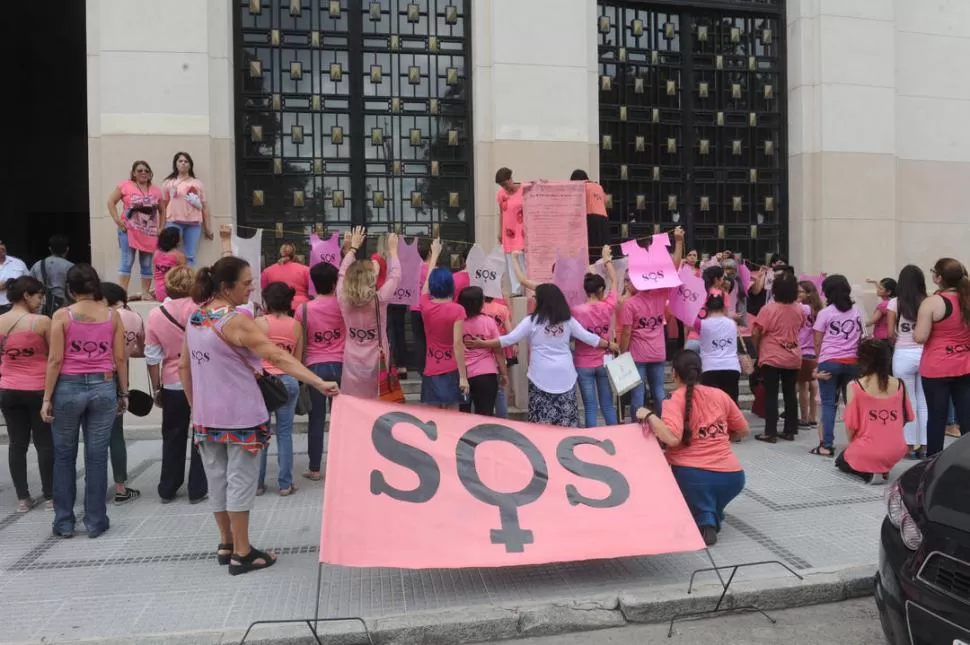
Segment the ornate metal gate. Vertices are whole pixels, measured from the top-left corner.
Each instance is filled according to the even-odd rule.
[[[470,0],[235,0],[237,191],[238,222],[243,225],[281,231],[276,235],[300,243],[312,228],[337,230],[360,224],[381,230],[394,229],[409,235],[427,235],[440,230],[441,237],[471,240],[474,234],[470,71],[471,65]],[[263,234],[269,247],[280,244],[272,235]]]
[[[598,1],[601,179],[608,197],[612,234],[618,239],[647,234],[679,224],[687,229],[689,242],[703,252],[731,249],[754,259],[787,248],[787,122],[785,108],[785,31],[784,0],[653,0],[649,2],[622,0]]]

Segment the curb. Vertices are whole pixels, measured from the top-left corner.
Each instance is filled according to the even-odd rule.
[[[713,609],[722,588],[705,577],[690,596],[686,595],[686,584],[642,588],[610,594],[594,595],[584,599],[563,599],[509,606],[487,605],[453,608],[402,615],[365,619],[375,645],[449,645],[562,634],[620,627],[633,624],[665,622],[682,613]],[[813,569],[800,580],[793,577],[750,580],[736,579],[723,605],[726,609],[753,604],[764,610],[777,610],[843,601],[872,595],[876,564],[866,566],[832,569]],[[138,636],[139,645],[234,645],[240,642],[246,630],[189,632]],[[250,645],[310,645],[316,642],[305,625],[257,625],[246,642]],[[318,632],[326,645],[362,645],[368,643],[357,622],[347,621],[320,624]],[[130,637],[76,641],[52,639],[48,642],[60,645],[122,645],[132,642]]]

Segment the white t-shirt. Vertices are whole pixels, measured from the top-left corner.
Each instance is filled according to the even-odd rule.
[[[898,303],[897,298],[891,298],[887,305],[887,311],[891,311],[897,314],[898,319],[898,323],[896,327],[896,337],[895,348],[900,349],[913,349],[922,347],[920,344],[916,343],[913,337],[913,331],[915,327],[915,322],[898,316]]]
[[[737,344],[737,325],[734,320],[726,316],[713,316],[700,320],[700,354],[703,372],[727,370],[740,372]]]
[[[574,388],[577,378],[573,357],[570,348],[570,340],[574,338],[588,345],[597,346],[601,340],[599,336],[586,330],[573,317],[565,322],[553,325],[547,323],[535,324],[530,316],[521,321],[512,332],[500,338],[501,347],[508,347],[516,344],[528,336],[530,345],[530,360],[528,370],[528,379],[543,391],[552,394],[562,394]]]
[[[0,265],[0,283],[5,285],[8,280],[15,279],[29,274],[28,269],[23,261],[13,256],[7,255],[4,261]],[[8,305],[9,301],[5,290],[0,292],[0,305]]]

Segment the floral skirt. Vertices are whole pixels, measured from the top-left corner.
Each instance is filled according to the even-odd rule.
[[[529,422],[566,427],[579,427],[579,413],[576,396],[575,387],[562,394],[554,394],[546,392],[536,386],[530,380],[528,385],[529,405]]]

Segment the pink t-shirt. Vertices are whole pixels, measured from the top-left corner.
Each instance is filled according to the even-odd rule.
[[[465,358],[468,378],[489,374],[498,374],[498,368],[495,358],[494,349],[471,349],[465,348]],[[499,338],[500,334],[496,323],[490,316],[482,314],[465,320],[463,324],[463,339],[468,340],[473,339],[490,340]]]
[[[154,309],[149,313],[146,328],[146,345],[155,345],[161,347],[163,353],[162,362],[162,385],[172,385],[181,383],[178,366],[185,334],[184,330],[189,318],[198,308],[191,298],[187,297],[170,301],[159,307]],[[181,329],[164,316],[163,307],[182,328]]]
[[[165,284],[165,277],[169,270],[170,270],[179,264],[179,254],[174,251],[167,252],[156,249],[154,253],[154,283],[156,300],[163,302],[167,296]]]
[[[429,266],[427,262],[422,262],[420,266],[418,287],[419,291],[423,290],[429,271]],[[418,303],[410,307],[411,311],[421,312],[421,302],[419,297]]]
[[[833,305],[829,305],[820,311],[813,326],[813,330],[824,334],[818,359],[819,364],[831,360],[839,359],[856,358],[864,327],[861,312],[854,306],[846,312],[841,312]]]
[[[118,309],[124,330],[126,356],[130,358],[134,354],[138,347],[138,339],[145,335],[144,321],[139,314],[129,309]]]
[[[879,312],[883,315],[873,328],[872,338],[884,340],[888,338],[888,322],[887,317],[888,299],[882,299],[876,307],[875,311]]]
[[[801,367],[802,358],[799,334],[804,322],[804,313],[800,304],[796,303],[783,304],[775,302],[771,302],[761,309],[753,326],[761,329],[763,333],[758,350],[758,364],[784,369],[797,369]]]
[[[453,274],[454,288],[454,300],[456,303],[462,290],[470,286],[470,276],[467,271],[460,271]]]
[[[164,181],[162,185],[162,190],[166,206],[166,219],[170,222],[193,224],[200,224],[203,220],[203,213],[202,206],[206,199],[204,186],[198,179],[189,177],[183,180],[177,178]]]
[[[612,322],[617,299],[616,291],[611,291],[605,300],[597,302],[588,302],[573,308],[572,312],[574,319],[587,330],[605,340],[611,340]],[[607,350],[592,347],[583,343],[575,343],[574,362],[576,368],[591,368],[604,367],[603,358]]]
[[[434,302],[429,294],[423,294],[421,302],[422,310],[422,318],[425,331],[427,347],[425,376],[432,376],[449,373],[458,369],[457,361],[454,352],[454,322],[466,319],[464,308],[453,302]]]
[[[337,296],[325,296],[315,298],[306,304],[308,322],[306,322],[307,346],[306,365],[312,365],[322,363],[342,363],[347,332]],[[303,323],[303,306],[296,308],[295,316],[297,320]]]
[[[906,420],[914,418],[912,407],[908,396],[904,399],[902,386],[891,396],[884,398],[876,397],[864,391],[856,381],[850,384],[851,396],[844,415],[845,426],[856,431],[844,453],[845,461],[856,471],[866,473],[888,473],[906,454],[908,449],[903,430]]]
[[[503,248],[506,253],[524,250],[524,223],[522,186],[511,195],[503,188],[498,191],[497,198],[501,215]]]
[[[664,332],[665,319],[664,314],[669,288],[638,292],[626,300],[622,306],[620,317],[620,325],[631,328],[630,349],[634,361],[641,363],[663,362],[666,358],[666,338]]]
[[[501,299],[495,299],[490,302],[484,303],[482,313],[493,318],[501,335],[512,331],[510,311],[506,304]],[[505,355],[507,359],[513,358],[516,354],[516,346],[511,346],[504,349]]]
[[[3,345],[3,353],[0,357],[0,389],[28,391],[37,391],[44,390],[47,364],[48,346],[43,336],[30,329],[22,329],[6,335],[0,335],[0,341]]]
[[[295,290],[292,307],[296,309],[309,300],[309,268],[305,265],[294,261],[290,261],[282,264],[276,263],[263,269],[260,276],[261,288],[265,289],[271,282],[283,282]]]
[[[690,445],[682,445],[666,450],[668,464],[717,472],[737,472],[743,470],[731,447],[729,431],[738,431],[748,426],[739,408],[727,394],[719,389],[696,384],[694,388],[690,418]],[[674,435],[683,438],[686,388],[682,387],[674,391],[670,399],[663,404],[662,419]]]
[[[131,248],[153,254],[157,246],[157,241],[159,221],[159,212],[158,205],[163,201],[163,192],[157,187],[151,184],[145,192],[133,180],[126,180],[117,186],[121,194],[124,211],[121,217],[127,228],[128,243]],[[143,212],[139,209],[147,209],[148,212]]]
[[[280,348],[293,356],[298,343],[297,328],[297,322],[292,318],[288,316],[280,316],[269,315],[264,318],[268,326],[266,333],[268,338]],[[280,375],[285,373],[268,361],[262,360],[263,369],[270,374]]]
[[[799,343],[802,356],[815,356],[814,337],[814,332],[813,327],[815,320],[812,314],[812,310],[810,306],[806,304],[801,305],[804,316],[804,322],[799,331]]]
[[[606,195],[601,185],[595,182],[589,181],[586,184],[586,214],[607,217],[606,204]]]

